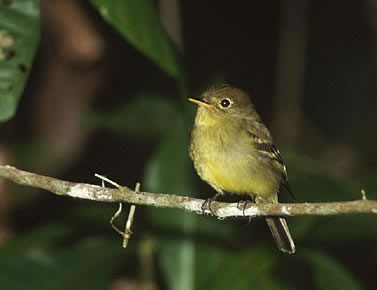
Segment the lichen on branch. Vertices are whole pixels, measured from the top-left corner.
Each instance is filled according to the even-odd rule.
[[[96,185],[65,181],[20,170],[14,167],[7,165],[0,165],[0,177],[21,185],[29,186],[42,189],[58,195],[68,196],[76,198],[92,200],[102,202],[118,202],[163,208],[175,208],[198,213],[203,215],[202,205],[206,200],[173,194],[143,192],[137,193],[124,185],[118,189],[111,188],[107,188]],[[325,215],[360,214],[377,214],[377,200],[368,200],[364,198],[360,200],[337,202],[309,203],[290,203],[268,204],[256,204],[250,203],[246,204],[245,209],[240,208],[237,203],[228,203],[215,201],[211,203],[211,211],[207,208],[204,213],[214,215],[219,218],[237,217],[282,216]]]

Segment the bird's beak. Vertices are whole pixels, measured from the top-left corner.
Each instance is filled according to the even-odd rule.
[[[211,108],[214,106],[210,104],[205,102],[202,100],[192,98],[188,98],[189,101],[194,103],[200,106],[203,106],[207,108]]]

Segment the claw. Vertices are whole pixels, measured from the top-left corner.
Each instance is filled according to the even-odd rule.
[[[247,209],[247,205],[250,203],[253,203],[249,200],[241,200],[237,202],[237,207],[238,209],[243,211],[243,215],[245,218],[245,210]]]
[[[250,200],[241,200],[237,202],[237,207],[238,209],[243,211],[243,217],[247,216],[245,214],[246,208],[247,210],[247,205],[251,203],[254,203],[254,201]],[[250,223],[252,218],[251,217],[250,215],[249,217],[249,223]]]
[[[202,213],[203,214],[205,214],[206,210],[208,210],[210,211],[212,215],[216,215],[214,211],[212,210],[211,205],[212,202],[217,200],[218,196],[222,193],[217,193],[216,195],[210,198],[206,199],[203,203],[201,207]]]

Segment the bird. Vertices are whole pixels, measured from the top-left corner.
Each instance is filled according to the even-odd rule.
[[[248,196],[256,203],[278,203],[278,193],[282,185],[291,193],[288,182],[287,171],[279,150],[275,146],[271,135],[266,125],[262,122],[251,101],[249,94],[241,89],[225,84],[212,87],[204,92],[200,98],[189,98],[188,100],[198,106],[190,137],[189,154],[193,162],[194,167],[200,178],[209,184],[217,193],[212,200],[225,193]],[[266,217],[266,221],[278,248],[282,251],[290,254],[295,253],[296,249],[285,219],[281,217]]]

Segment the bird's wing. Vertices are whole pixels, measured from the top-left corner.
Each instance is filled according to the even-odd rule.
[[[294,196],[289,186],[288,181],[287,173],[285,165],[280,153],[280,152],[272,142],[272,140],[266,140],[261,138],[257,135],[256,134],[249,131],[249,135],[253,138],[254,144],[254,146],[259,152],[260,153],[264,155],[271,160],[272,165],[275,170],[280,174],[281,174],[282,179],[282,183],[288,191],[293,198],[294,198]],[[265,135],[269,137],[269,133]]]

